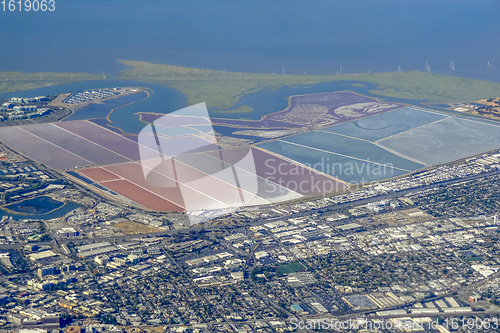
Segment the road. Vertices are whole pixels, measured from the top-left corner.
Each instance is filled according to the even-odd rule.
[[[289,216],[281,216],[265,219],[258,219],[254,221],[243,223],[237,226],[217,225],[219,226],[205,226],[195,225],[187,228],[168,230],[164,231],[141,234],[108,237],[92,238],[96,242],[108,241],[113,243],[116,242],[147,237],[156,237],[167,236],[182,233],[188,233],[192,231],[198,231],[202,228],[207,231],[214,231],[224,229],[230,229],[246,227],[285,219],[291,217],[301,217],[310,215],[318,212],[318,209],[312,209],[299,212]],[[408,194],[415,193],[440,186],[449,185],[500,174],[500,170],[489,173],[474,175],[452,180],[440,182],[416,188],[409,189],[401,191],[388,193],[369,198],[326,206],[319,209],[320,210],[339,209],[362,205],[372,202],[399,197]],[[17,248],[22,248],[25,244],[0,244],[0,249]],[[79,239],[59,239],[59,245],[77,241]],[[54,244],[51,242],[45,242],[38,245],[49,245]]]

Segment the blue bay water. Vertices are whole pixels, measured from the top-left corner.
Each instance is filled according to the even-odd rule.
[[[83,91],[89,89],[121,87],[141,87],[147,89],[150,95],[148,99],[139,101],[135,103],[128,105],[137,96],[131,97],[127,96],[118,99],[110,100],[109,111],[115,108],[117,109],[110,115],[111,125],[118,128],[127,133],[138,133],[144,126],[136,113],[143,112],[168,113],[172,112],[187,106],[187,101],[186,96],[177,90],[163,85],[151,83],[138,82],[122,80],[98,80],[96,81],[90,81],[76,82],[30,90],[25,91],[0,94],[0,99],[6,99],[12,97],[30,97],[44,95],[55,95],[65,93]],[[89,109],[90,112],[85,114],[85,110],[78,111],[73,115],[67,118],[68,120],[89,119],[97,117],[94,109]],[[100,117],[106,117],[107,113],[105,109],[104,112],[99,112]],[[125,106],[119,108],[120,102]]]
[[[128,0],[86,1],[56,0],[56,12],[2,12],[0,20],[0,39],[3,49],[0,53],[0,71],[36,72],[40,71],[105,73],[113,75],[126,68],[117,60],[135,60],[217,70],[272,73],[303,74],[334,74],[342,67],[344,73],[395,71],[400,65],[402,70],[423,70],[426,62],[430,63],[434,73],[469,77],[500,82],[500,2],[496,0],[376,0],[304,0],[282,1],[255,0],[251,1],[161,0],[136,1]],[[138,133],[144,125],[138,120],[137,112],[169,113],[187,105],[186,97],[178,91],[161,85],[129,81],[106,80],[73,83],[16,93],[2,94],[0,98],[43,95],[119,86],[144,86],[152,92],[149,99],[117,109],[111,116],[112,125],[128,133]],[[291,95],[341,90],[351,90],[367,95],[368,88],[355,88],[341,82],[304,87],[285,87],[273,92],[266,91],[244,96],[236,106],[249,105],[256,111],[251,114],[210,113],[216,117],[259,119],[262,115],[286,109],[286,98]],[[70,203],[49,216],[55,217],[77,207]],[[456,72],[449,69],[451,59],[456,63]],[[233,133],[234,129],[220,127],[219,130]],[[496,68],[486,68],[487,61],[494,63]]]
[[[137,60],[219,70],[255,72],[285,72],[291,74],[335,74],[342,65],[343,73],[395,71],[399,65],[404,70],[423,70],[426,62],[431,63],[432,72],[500,81],[500,21],[496,18],[500,10],[500,2],[493,0],[464,1],[446,0],[431,1],[387,0],[372,1],[368,0],[269,1],[259,0],[252,1],[206,0],[175,1],[151,0],[144,2],[119,0],[57,1],[56,12],[4,12],[0,24],[0,40],[10,51],[0,52],[0,71],[38,71],[115,73],[126,67],[119,63],[118,59]],[[141,112],[167,113],[187,106],[186,97],[177,90],[158,85],[128,81],[106,80],[73,83],[12,94],[2,94],[0,98],[44,94],[55,94],[88,89],[129,85],[147,87],[152,91],[150,99],[117,109],[111,116],[112,125],[126,132],[138,133],[144,125],[134,113]],[[219,113],[210,109],[212,117],[258,119],[266,114],[285,109],[288,103],[286,98],[291,95],[343,90],[351,90],[367,95],[370,85],[365,83],[366,88],[355,88],[341,81],[305,87],[284,87],[276,91],[264,91],[244,96],[236,106],[247,105],[255,110],[250,114]],[[499,65],[494,68],[485,67],[488,60]],[[456,71],[450,71],[449,64],[452,59],[456,65]],[[69,119],[85,118],[82,114]]]
[[[122,80],[99,80],[97,81],[89,81],[77,82],[18,92],[0,94],[0,99],[6,99],[12,97],[30,97],[42,95],[53,95],[65,93],[83,91],[89,89],[120,87],[142,87],[149,92],[149,98],[129,105],[131,98],[135,100],[138,96],[132,97],[127,96],[109,101],[110,103],[96,109],[90,108],[87,114],[84,109],[65,119],[65,121],[84,119],[95,119],[97,114],[105,119],[108,111],[115,110],[109,117],[111,121],[109,125],[127,133],[139,133],[146,124],[140,120],[138,113],[143,112],[166,114],[188,106],[186,95],[177,90],[160,84]],[[217,109],[209,109],[210,116],[216,118],[245,119],[258,120],[268,114],[284,110],[288,107],[288,96],[349,90],[364,95],[373,97],[383,101],[415,105],[420,107],[421,100],[409,100],[372,95],[369,90],[374,89],[375,85],[363,82],[363,87],[352,87],[353,81],[340,81],[308,85],[284,86],[276,90],[266,90],[245,95],[232,107],[223,111],[231,110],[243,105],[247,105],[254,109],[251,113],[227,113]],[[219,127],[218,132],[225,134],[231,133],[238,129]],[[102,126],[108,125],[107,119],[102,122],[97,122]],[[446,112],[452,114],[462,114],[451,111]],[[488,122],[487,118],[482,120],[484,122]],[[262,139],[252,138],[259,141]]]
[[[0,53],[0,71],[34,72],[38,71],[115,73],[124,68],[117,59],[136,60],[218,70],[271,73],[283,71],[292,74],[334,74],[342,65],[344,73],[395,71],[400,65],[403,70],[424,70],[426,61],[431,63],[432,72],[500,81],[500,19],[500,2],[496,0],[351,0],[297,0],[291,1],[243,0],[239,1],[219,0],[153,0],[143,1],[121,0],[106,0],[69,1],[56,0],[56,12],[1,12],[0,39],[5,50]],[[450,60],[455,62],[456,72],[449,70]],[[496,68],[486,68],[487,61],[497,64]]]

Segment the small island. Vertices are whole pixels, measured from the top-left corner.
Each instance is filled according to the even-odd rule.
[[[117,87],[113,88],[106,88],[86,90],[81,92],[62,94],[52,101],[51,105],[57,106],[68,107],[74,109],[79,109],[84,107],[90,104],[96,103],[102,103],[107,100],[113,99],[136,93],[144,92],[144,90],[139,88],[131,87]]]

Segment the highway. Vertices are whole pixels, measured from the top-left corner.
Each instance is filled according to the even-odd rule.
[[[192,231],[199,231],[203,229],[207,231],[212,231],[226,229],[232,229],[246,227],[286,219],[292,217],[302,217],[317,213],[318,209],[307,210],[287,216],[281,216],[265,219],[258,219],[254,221],[243,223],[237,226],[220,225],[216,226],[204,225],[196,225],[186,228],[169,230],[150,233],[108,237],[92,238],[92,240],[97,242],[108,241],[112,243],[124,242],[145,237],[156,237],[167,236],[182,233],[188,233]],[[349,208],[354,206],[363,205],[371,202],[400,197],[407,194],[415,193],[440,186],[450,185],[463,182],[486,177],[500,174],[500,170],[492,172],[486,173],[436,183],[416,188],[413,188],[401,191],[388,193],[369,198],[326,206],[319,210],[323,210]],[[27,243],[19,243],[17,244],[0,244],[0,249],[22,248]],[[78,239],[58,239],[58,245],[66,244],[72,242],[78,242]],[[37,245],[53,245],[53,242],[42,242]]]

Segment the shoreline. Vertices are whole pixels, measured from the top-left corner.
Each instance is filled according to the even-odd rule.
[[[376,86],[368,92],[379,97],[389,97],[410,100],[419,100],[432,102],[459,101],[470,101],[500,95],[500,85],[496,82],[490,80],[431,73],[415,70],[396,72],[385,72],[311,75],[291,74],[249,73],[225,72],[137,61],[120,60],[120,62],[130,68],[121,72],[116,78],[131,79],[152,82],[165,85],[179,90],[186,95],[190,104],[195,104],[205,100],[209,105],[222,109],[227,109],[239,102],[243,95],[269,88],[275,88],[280,86],[311,85],[324,82],[355,81],[362,83],[371,83]],[[161,76],[162,70],[167,72],[168,76]],[[216,97],[219,90],[221,95]]]
[[[265,120],[269,117],[274,116],[278,114],[287,112],[292,106],[292,99],[296,97],[322,95],[340,93],[351,93],[360,96],[374,99],[377,103],[389,103],[380,98],[363,95],[359,93],[349,90],[340,90],[338,91],[327,92],[319,93],[303,94],[291,95],[287,97],[288,104],[286,108],[282,110],[274,112],[261,116],[261,118],[257,120],[251,119],[242,119],[224,118],[210,117],[212,121],[212,125],[216,126],[227,127],[238,129],[265,130],[275,130],[282,129],[297,130],[304,129],[301,127],[288,127],[284,126],[278,127],[270,127],[262,128],[250,127],[246,127],[242,125],[232,125],[220,123],[217,123],[216,120],[221,120],[230,121],[232,120],[240,122],[249,122],[249,126],[251,122],[260,122]],[[142,115],[157,115],[161,116],[166,114],[161,113],[149,112],[142,112],[138,113],[140,117],[140,121],[146,122],[142,119]],[[401,107],[411,107],[411,104],[397,103],[403,106]],[[342,123],[343,122],[332,124],[332,126]]]
[[[150,98],[150,92],[145,88],[138,88],[137,87],[138,91],[131,93],[112,97],[101,101],[103,102],[109,100],[134,94],[139,93],[146,93],[147,96],[145,98],[123,105],[117,107],[113,109],[104,117],[87,118],[82,120],[89,121],[96,119],[105,119],[109,122],[106,126],[117,130],[123,135],[133,135],[137,133],[129,133],[124,131],[120,128],[110,125],[114,122],[110,118],[113,112],[123,107],[131,105],[140,102],[144,101]],[[72,111],[72,113],[61,119],[57,122],[61,122],[63,121],[77,112],[82,110],[78,110],[67,108]],[[85,106],[92,104],[103,104],[101,103],[87,103]],[[105,126],[100,126],[103,127]]]
[[[70,114],[57,121],[63,121],[77,112],[86,107],[92,104],[104,104],[104,102],[110,100],[138,93],[145,92],[143,88],[135,87],[121,87],[119,88],[133,89],[137,89],[137,91],[131,92],[126,93],[113,96],[104,99],[94,100],[79,104],[75,107],[70,107],[71,104],[67,104],[62,102],[63,101],[58,101],[51,106],[63,107],[70,110],[71,112]],[[70,93],[66,93],[58,95],[55,100],[59,98],[60,96],[64,96],[63,99],[67,98],[69,96],[75,92]],[[109,115],[115,110],[119,108],[119,107],[110,111]],[[96,118],[89,118],[92,119],[98,119]],[[126,105],[133,104],[130,103]],[[89,90],[91,89],[86,89]],[[141,101],[143,100],[138,100]]]
[[[83,108],[91,104],[101,104],[106,101],[126,96],[138,93],[143,92],[143,89],[139,87],[132,87],[127,86],[123,87],[117,87],[115,88],[127,89],[126,91],[117,95],[110,96],[102,99],[98,99],[92,100],[77,104],[67,104],[62,101],[58,101],[53,103],[57,98],[49,104],[56,106],[64,107],[72,109],[78,112],[80,108]],[[75,93],[76,92],[71,92],[69,93],[61,94],[57,96],[66,95],[64,99]],[[93,90],[91,89],[87,89],[84,91]],[[132,91],[132,89],[137,89],[136,91]],[[105,89],[112,89],[110,88],[102,88]]]
[[[110,125],[114,122],[110,119],[111,114],[120,108],[124,107],[140,102],[144,101],[150,98],[150,94],[147,90],[143,90],[140,92],[144,92],[148,95],[143,99],[126,104],[127,105],[122,105],[118,107],[111,110],[105,118],[108,122],[107,126],[111,128],[113,128],[119,131],[124,135],[134,135],[138,133],[131,133],[125,132],[120,128]],[[95,119],[103,119],[101,118],[92,118]],[[142,121],[141,118],[140,121]]]

